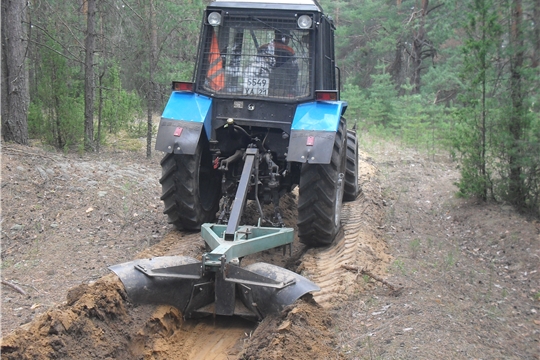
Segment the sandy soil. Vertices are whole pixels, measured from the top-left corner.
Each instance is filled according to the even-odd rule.
[[[370,155],[363,154],[361,173],[362,195],[355,201],[343,205],[343,233],[332,246],[324,249],[306,249],[296,239],[290,259],[276,249],[255,255],[245,261],[265,261],[296,271],[320,285],[322,290],[258,324],[235,318],[184,320],[178,310],[169,306],[135,306],[128,300],[122,285],[106,267],[136,258],[171,255],[201,256],[205,245],[198,234],[172,230],[161,211],[159,154],[148,160],[140,153],[109,151],[99,155],[65,155],[11,145],[2,148],[2,357],[9,359],[88,359],[306,359],[441,358],[445,359],[496,358],[538,359],[540,331],[540,223],[519,215],[507,206],[454,198],[453,182],[457,180],[456,166],[444,158],[427,158],[417,152],[379,144],[370,146]],[[293,193],[282,200],[287,225],[295,227],[296,199]]]
[[[378,227],[380,239],[385,241],[393,257],[386,280],[404,288],[399,297],[391,296],[384,286],[363,293],[332,310],[341,349],[349,359],[540,359],[540,225],[539,220],[518,214],[508,205],[479,202],[473,199],[460,199],[455,196],[456,188],[452,185],[460,178],[455,163],[443,156],[424,156],[417,151],[400,148],[394,144],[382,143],[371,143],[372,160],[379,170],[380,191],[386,215]]]

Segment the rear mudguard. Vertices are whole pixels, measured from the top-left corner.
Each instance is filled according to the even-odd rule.
[[[208,139],[210,138],[211,128],[212,99],[202,95],[190,92],[173,91],[162,115],[157,134],[155,149],[159,151],[170,153],[191,155],[195,154],[198,142],[203,130]]]
[[[316,164],[326,164],[330,163],[335,136],[342,116],[346,110],[348,104],[343,101],[317,101],[297,105],[295,114],[292,124],[287,157],[287,161]],[[162,115],[157,134],[155,149],[159,151],[170,153],[191,155],[195,154],[199,138],[204,133],[210,140],[212,125],[212,98],[191,92],[173,91]]]
[[[335,136],[342,116],[347,109],[347,103],[343,101],[318,101],[298,105],[292,124],[287,159],[289,161],[314,164],[326,164],[330,163],[332,154]]]

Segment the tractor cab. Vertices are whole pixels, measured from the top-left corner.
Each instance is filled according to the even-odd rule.
[[[233,99],[262,99],[277,102],[299,103],[315,99],[315,90],[336,90],[335,68],[333,48],[333,25],[331,19],[323,15],[321,7],[314,0],[295,0],[283,1],[267,0],[263,2],[218,0],[210,4],[205,11],[197,66],[195,72],[194,91],[214,98]]]

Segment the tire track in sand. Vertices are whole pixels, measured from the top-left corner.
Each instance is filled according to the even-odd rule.
[[[375,180],[377,169],[373,166],[363,161],[359,164],[360,182],[363,192],[355,201],[344,203],[342,210],[342,231],[337,240],[329,248],[317,248],[308,250],[304,256],[301,268],[303,274],[321,287],[321,291],[314,294],[314,298],[321,306],[331,308],[335,303],[346,299],[351,295],[363,288],[364,281],[355,274],[342,268],[342,265],[353,265],[370,270],[374,273],[384,277],[384,271],[391,258],[386,252],[386,244],[377,233],[377,227],[380,223],[384,213],[381,202],[380,190]]]

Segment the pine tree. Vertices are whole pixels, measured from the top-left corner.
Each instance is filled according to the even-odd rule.
[[[22,23],[25,20],[26,8],[24,1],[2,1],[1,8],[2,76],[2,87],[1,91],[2,95],[1,101],[2,105],[2,136],[5,141],[14,141],[21,144],[28,144],[28,131],[27,118],[29,101],[28,86],[27,80],[28,76],[28,71],[25,58],[27,43],[25,28]]]
[[[453,145],[461,157],[461,179],[459,183],[460,190],[463,194],[479,196],[486,201],[488,195],[488,191],[491,187],[491,174],[487,166],[489,151],[488,137],[492,135],[489,130],[490,124],[494,122],[493,113],[489,111],[488,100],[488,86],[497,75],[494,71],[492,62],[497,56],[497,52],[500,42],[501,30],[497,13],[491,0],[473,0],[470,6],[468,22],[465,27],[468,36],[463,47],[464,61],[462,72],[462,79],[464,83],[464,93],[461,97],[464,107],[456,113],[458,123],[453,138]]]

